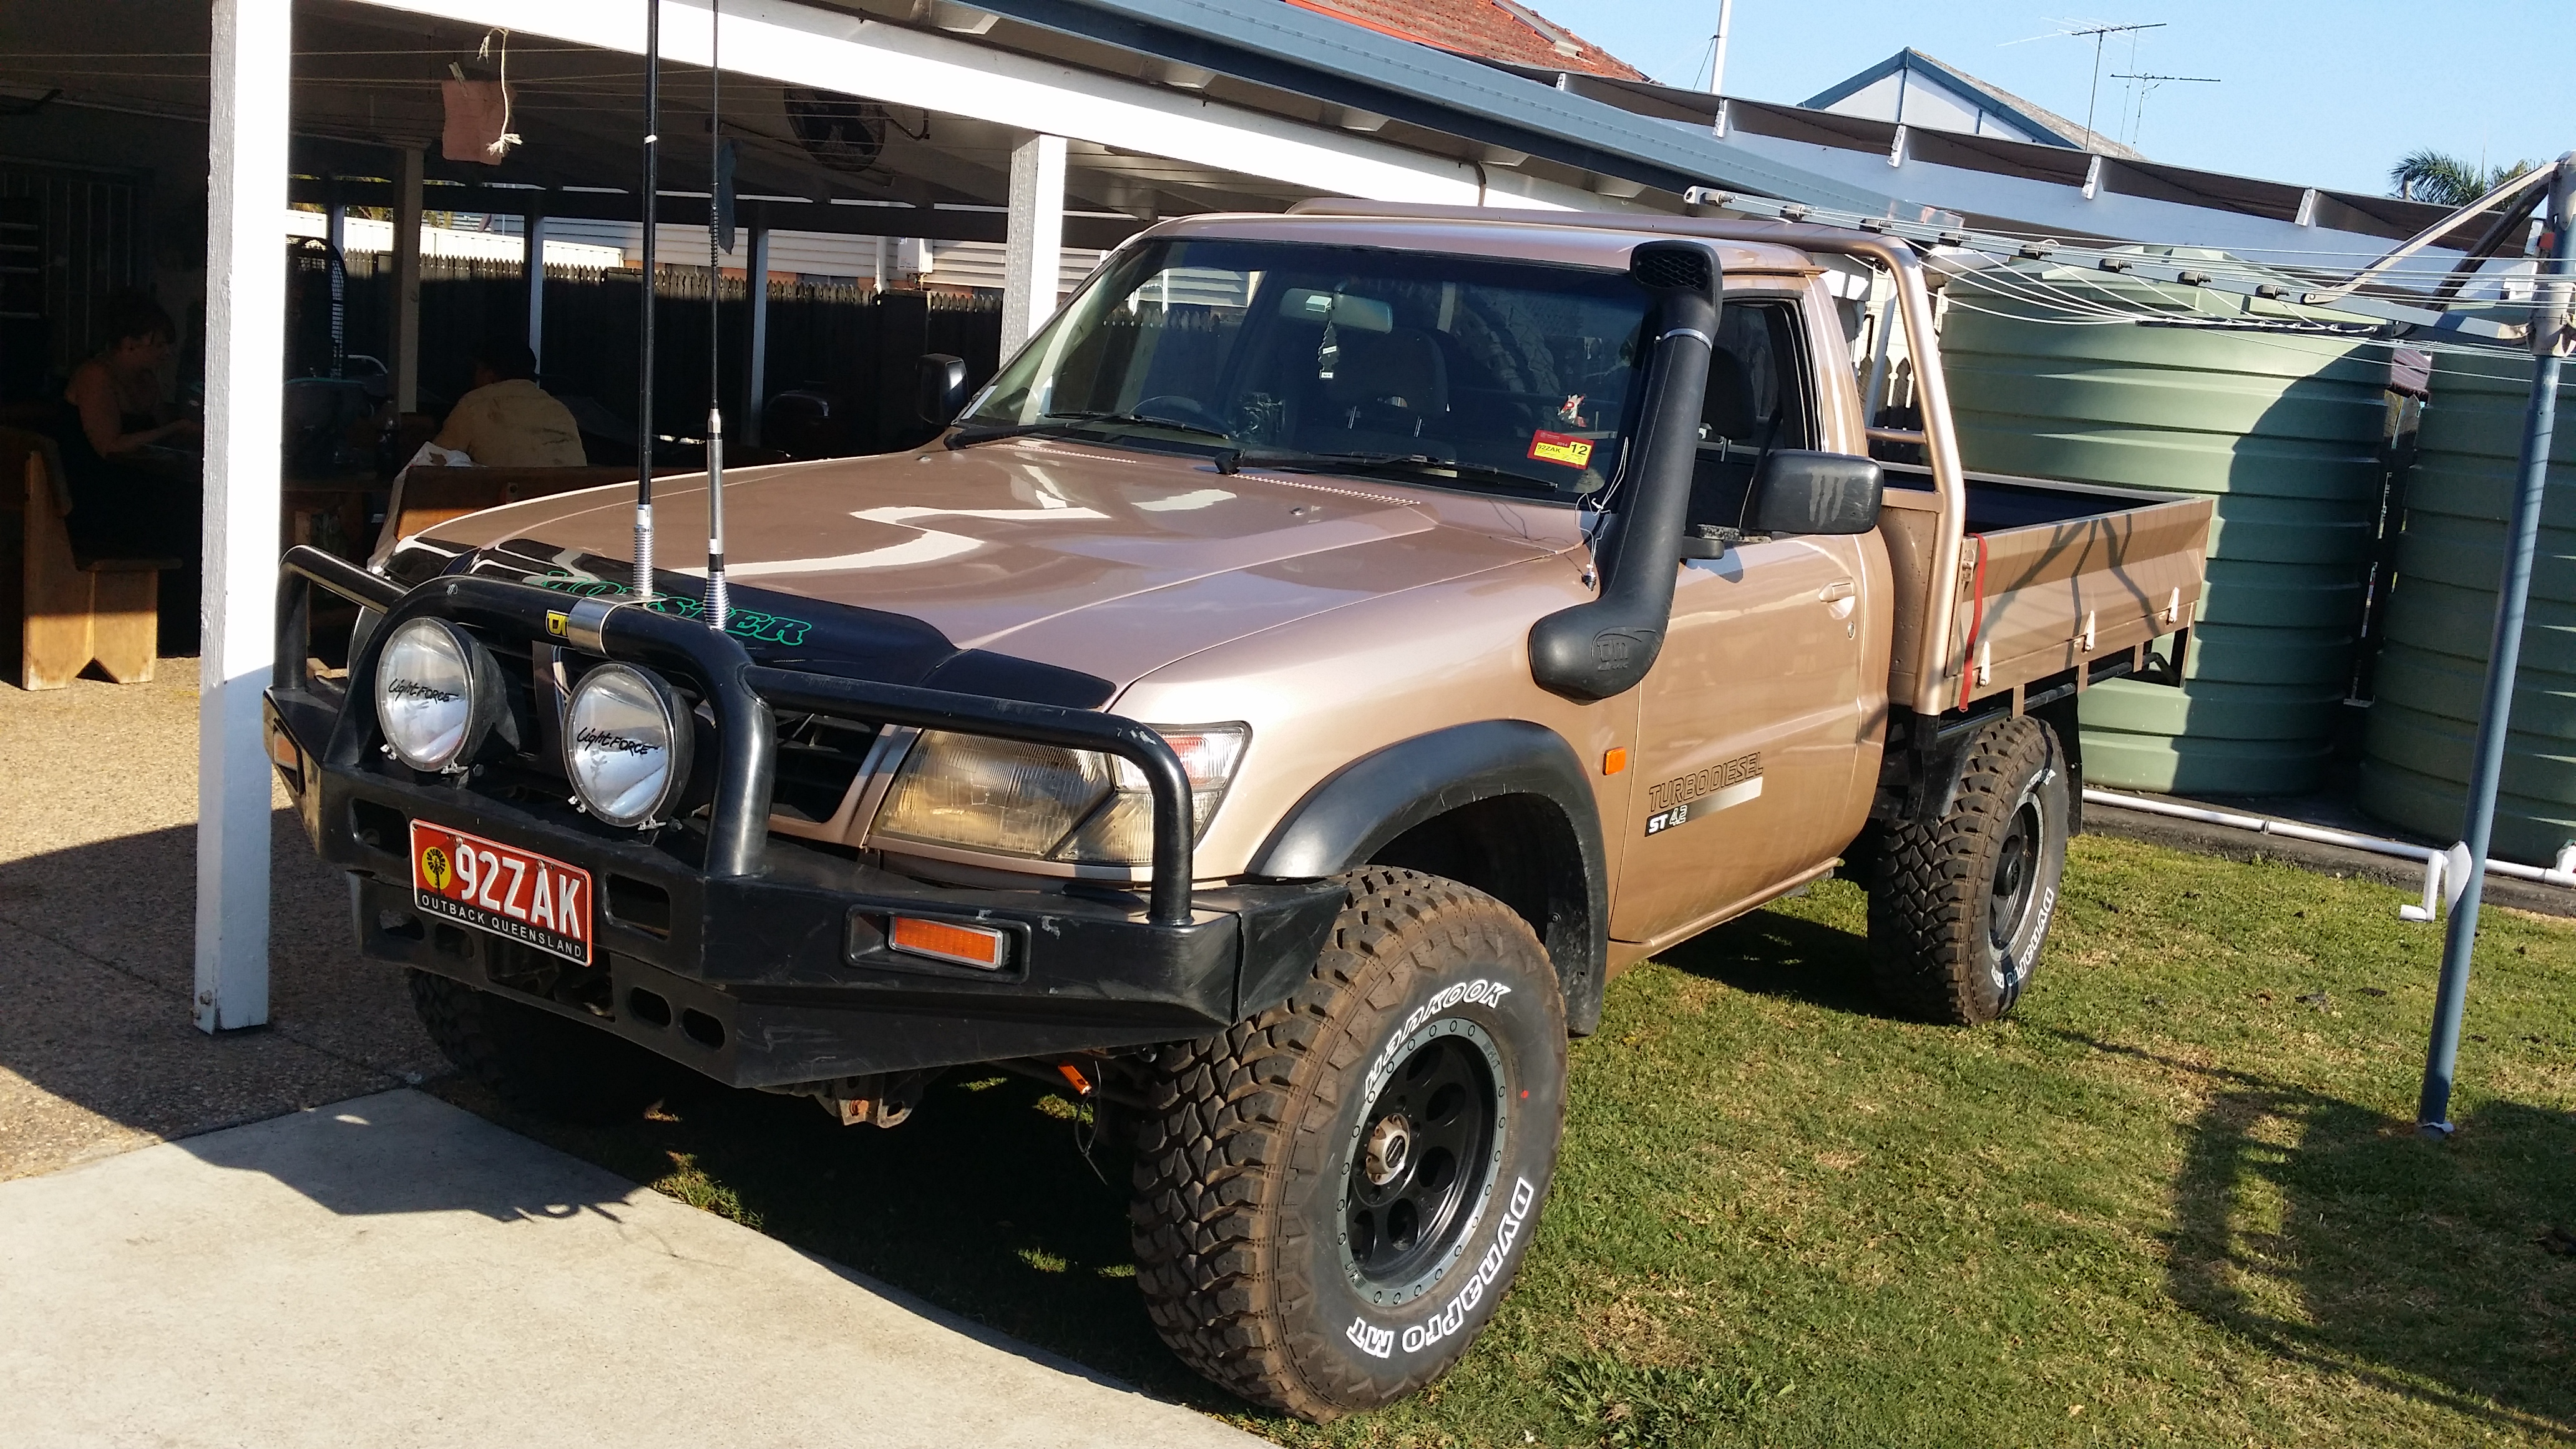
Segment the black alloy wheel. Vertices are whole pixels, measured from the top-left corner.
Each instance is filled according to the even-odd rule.
[[[1341,1246],[1354,1286],[1374,1303],[1388,1307],[1407,1302],[1437,1281],[1462,1250],[1467,1231],[1490,1196],[1501,1163],[1496,1143],[1505,1108],[1495,1085],[1502,1069],[1492,1040],[1472,1023],[1453,1018],[1425,1028],[1427,1039],[1412,1047],[1361,1115],[1348,1150]]]
[[[2025,796],[2012,816],[1998,850],[1987,915],[1990,942],[1999,955],[2009,952],[2024,928],[2037,895],[2043,825],[2038,800]]]

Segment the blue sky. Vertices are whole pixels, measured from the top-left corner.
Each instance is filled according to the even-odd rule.
[[[2058,38],[2014,42],[2088,24],[2165,21],[2165,28],[2141,33],[2133,67],[2127,37],[2112,37],[2104,54],[2097,129],[2128,140],[2121,71],[2221,77],[2218,85],[2165,84],[2150,93],[2134,143],[2153,159],[2216,171],[2347,190],[2384,191],[2386,170],[2402,155],[2423,145],[2496,163],[2576,149],[2576,89],[2554,72],[2576,49],[2576,7],[2561,0],[2145,0],[2116,11],[2069,10],[2052,1],[1736,0],[1725,90],[1733,95],[1793,104],[1909,45],[2082,123],[2093,65],[2092,41]],[[1528,0],[1535,8],[1663,82],[1700,84],[1719,0]]]

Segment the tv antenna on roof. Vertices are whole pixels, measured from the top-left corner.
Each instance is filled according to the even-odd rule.
[[[2096,138],[2094,123],[2104,49],[2108,37],[2117,34],[2133,34],[2148,29],[2165,28],[2167,22],[2113,24],[2099,23],[2079,26],[2028,38],[2032,40],[2063,37],[2096,39],[2096,52],[2084,128],[2083,149],[2090,153]]]
[[[2133,145],[2142,126],[2144,106],[2152,91],[2162,84],[2172,82],[2203,83],[2222,83],[2222,78],[2142,73],[2114,73],[2113,78],[2143,83],[2137,99],[2131,138]]]

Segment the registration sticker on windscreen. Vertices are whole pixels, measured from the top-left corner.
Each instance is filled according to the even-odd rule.
[[[1588,467],[1595,446],[1590,440],[1542,429],[1534,431],[1527,456],[1532,459],[1577,468]]]
[[[415,904],[425,913],[472,927],[586,966],[592,961],[591,874],[587,871],[533,852],[429,822],[413,820],[409,831]]]

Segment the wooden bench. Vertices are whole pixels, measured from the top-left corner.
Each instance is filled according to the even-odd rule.
[[[485,509],[576,490],[634,482],[639,471],[631,466],[606,465],[554,467],[410,467],[395,484],[375,556],[382,558],[396,543],[442,523]]]
[[[95,661],[112,682],[145,683],[154,677],[158,635],[157,598],[159,572],[179,563],[169,559],[86,558],[75,555],[65,522],[73,507],[56,444],[42,433],[0,427],[0,638],[14,638],[19,644],[19,683],[27,690],[64,688]]]

